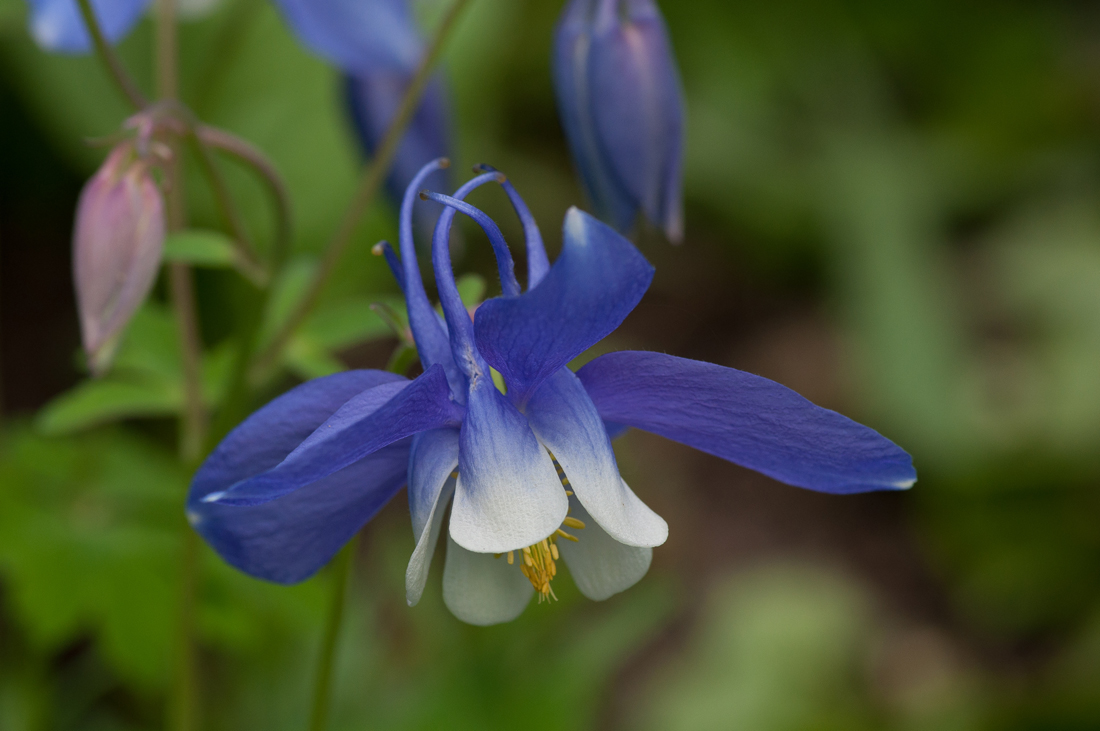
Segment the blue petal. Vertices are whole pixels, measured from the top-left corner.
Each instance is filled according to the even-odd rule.
[[[76,0],[28,0],[32,10],[29,19],[29,30],[39,46],[48,51],[74,54],[91,52],[93,43],[87,31]],[[104,34],[111,43],[116,42],[126,35],[140,17],[150,0],[92,0],[92,5]]]
[[[663,19],[651,0],[634,0],[625,21],[615,12],[597,20],[589,53],[589,68],[595,136],[611,175],[652,221],[663,227],[672,239],[679,239],[681,223],[680,165],[683,142],[683,102],[678,73]]]
[[[635,495],[620,477],[610,438],[596,409],[577,377],[564,367],[548,379],[532,396],[525,412],[531,427],[538,439],[550,452],[562,468],[577,499],[606,533],[617,542],[636,547],[650,547],[663,544],[668,538],[668,525]]]
[[[326,564],[338,550],[394,496],[405,483],[410,441],[405,439],[380,450],[338,472],[275,500],[258,505],[242,506],[191,502],[187,514],[193,526],[227,563],[258,578],[285,584],[296,583],[309,577]]]
[[[268,471],[238,483],[220,494],[214,493],[205,496],[204,500],[233,505],[254,505],[272,500],[332,474],[393,443],[426,430],[458,425],[462,418],[462,410],[450,400],[448,387],[442,367],[434,366],[411,383],[387,383],[365,391],[352,398],[311,434],[280,463]]]
[[[257,507],[233,507],[204,502],[203,498],[277,465],[348,399],[365,390],[402,380],[400,376],[380,371],[351,371],[307,382],[267,404],[231,432],[203,464],[191,484],[187,512],[196,529],[229,563],[255,576],[285,583],[303,580],[319,568],[403,483],[409,444],[402,442],[286,498]]]
[[[600,217],[611,222],[621,230],[628,229],[635,217],[640,203],[621,184],[613,172],[598,138],[593,109],[599,101],[591,88],[590,60],[592,39],[591,26],[596,4],[595,0],[574,0],[566,7],[555,31],[553,63],[554,81],[559,111],[572,154],[587,193]]]
[[[650,284],[654,270],[632,244],[606,225],[574,208],[566,214],[562,252],[548,274],[537,287],[516,298],[496,298],[483,303],[475,313],[475,328],[477,347],[484,359],[504,376],[511,399],[521,406],[546,378],[615,329],[637,304]]]
[[[316,53],[346,72],[364,74],[381,71],[400,71],[408,73],[414,70],[422,54],[422,43],[407,0],[275,0],[286,20],[304,44]]]
[[[760,472],[785,483],[817,491],[840,494],[911,487],[917,478],[909,454],[871,429],[830,410],[819,408],[790,389],[764,378],[733,369],[657,353],[625,351],[603,355],[583,367],[577,374],[602,417],[658,434]]]
[[[447,156],[450,150],[450,113],[446,90],[442,77],[436,74],[426,87],[420,104],[397,150],[387,181],[387,189],[395,201],[401,201],[408,187],[422,167],[435,159]],[[374,156],[398,110],[401,101],[411,82],[411,74],[399,72],[376,72],[362,75],[348,75],[345,80],[347,99],[354,128],[364,152],[370,157]],[[428,241],[442,207],[434,202],[418,203],[415,212],[416,231],[424,241]],[[449,190],[448,174],[441,168],[419,183],[417,189]]]
[[[524,417],[494,386],[491,379],[483,376],[471,381],[466,417],[461,426],[459,472],[450,522],[450,534],[456,543],[473,552],[498,553],[522,548],[546,538],[560,526],[567,513],[568,501],[550,457],[534,436]]]

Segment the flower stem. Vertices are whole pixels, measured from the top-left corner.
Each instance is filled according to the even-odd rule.
[[[147,101],[121,62],[103,33],[91,4],[91,0],[77,0],[83,19],[97,53],[106,66],[109,73],[132,106],[139,110],[147,105]]]
[[[454,0],[440,21],[429,47],[425,53],[373,160],[362,176],[357,190],[327,248],[321,262],[306,291],[269,345],[257,359],[254,370],[261,372],[274,363],[294,331],[311,311],[325,285],[337,267],[363,214],[371,205],[391,167],[399,145],[417,109],[436,62],[449,35],[468,0]]]
[[[180,456],[188,468],[195,469],[202,457],[207,422],[202,393],[201,372],[202,349],[192,271],[186,264],[172,263],[168,269],[170,295],[180,341],[183,378],[184,408],[181,420]],[[178,731],[192,731],[197,728],[199,711],[197,680],[195,665],[195,601],[198,570],[198,543],[193,530],[185,522],[183,531],[177,660],[174,696],[170,705],[170,727]],[[156,65],[158,94],[161,100],[174,101],[178,98],[178,51],[175,0],[158,0],[156,19]],[[168,231],[182,230],[186,222],[186,202],[184,194],[181,138],[168,127],[165,141],[172,152],[166,171],[166,207]]]
[[[202,144],[220,151],[236,159],[257,174],[267,187],[275,210],[276,228],[268,267],[274,273],[278,272],[288,256],[292,230],[292,223],[290,197],[285,184],[275,167],[260,150],[246,141],[224,130],[198,123],[194,128],[194,134]]]
[[[358,534],[342,548],[331,564],[331,590],[329,607],[315,679],[313,700],[308,731],[322,731],[326,728],[332,691],[332,680],[336,646],[342,622],[346,600],[347,588],[352,570],[354,554],[358,543]]]

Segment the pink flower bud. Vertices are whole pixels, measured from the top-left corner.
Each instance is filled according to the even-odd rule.
[[[137,156],[133,142],[125,142],[116,147],[82,192],[77,209],[74,236],[73,271],[84,346],[90,368],[96,376],[107,370],[125,326],[148,294],[155,280],[161,258],[165,233],[165,218],[162,197],[146,161]]]

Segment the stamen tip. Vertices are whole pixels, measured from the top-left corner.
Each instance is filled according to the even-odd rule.
[[[379,241],[379,242],[372,246],[371,250],[372,254],[376,256],[380,256],[384,254],[385,246],[387,242],[383,241]]]
[[[438,164],[441,169],[445,169],[450,167],[451,163],[450,159],[445,157],[439,158]]]
[[[424,201],[425,201],[429,200],[428,193],[429,192],[425,189],[426,190],[421,190],[419,194],[419,198]]]

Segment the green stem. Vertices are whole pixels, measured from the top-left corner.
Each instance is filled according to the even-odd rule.
[[[316,303],[325,285],[335,270],[350,241],[362,215],[372,203],[389,171],[403,136],[415,113],[445,42],[468,0],[454,0],[442,19],[426,52],[373,160],[361,178],[358,188],[325,252],[324,256],[306,291],[264,352],[257,359],[254,371],[261,373],[276,362],[281,351],[297,328],[305,319]]]
[[[198,123],[194,128],[194,133],[201,143],[229,155],[249,168],[258,175],[268,189],[275,210],[276,228],[269,265],[271,271],[277,273],[288,257],[292,231],[292,223],[290,197],[285,184],[275,167],[260,150],[246,141],[226,131]]]
[[[346,602],[347,587],[352,570],[354,554],[358,543],[358,534],[342,548],[331,564],[331,590],[329,607],[315,679],[314,692],[309,727],[309,731],[324,731],[327,723],[332,690],[332,682],[335,653]]]
[[[97,53],[106,66],[109,73],[132,106],[139,110],[147,106],[147,101],[133,80],[128,73],[103,33],[91,4],[91,0],[77,0],[80,11]]]
[[[181,421],[181,457],[189,469],[196,469],[202,457],[207,423],[201,380],[202,347],[192,272],[186,264],[174,263],[169,266],[169,289],[180,341],[183,374],[184,408]],[[193,530],[185,523],[183,531],[177,660],[174,696],[171,711],[170,727],[178,731],[194,731],[198,726],[199,709],[195,651],[195,600],[198,577],[198,543]],[[178,98],[178,53],[175,0],[158,0],[156,21],[156,62],[158,94],[162,101],[175,102]],[[168,231],[182,230],[186,222],[186,202],[184,194],[181,138],[170,126],[165,129],[166,141],[173,153],[166,168],[166,207]]]
[[[223,175],[210,147],[197,135],[192,136],[200,164],[214,194],[220,210],[230,230],[236,254],[238,271],[257,286],[264,286],[269,282],[270,277],[264,266],[258,259],[255,246]]]

